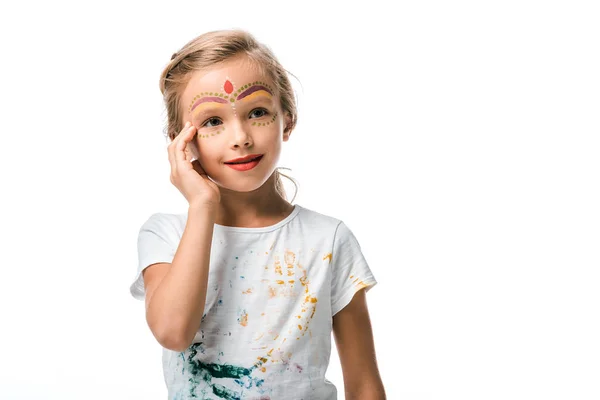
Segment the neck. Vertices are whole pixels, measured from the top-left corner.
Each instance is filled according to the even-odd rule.
[[[216,223],[220,225],[242,227],[261,227],[273,225],[283,219],[290,214],[293,209],[292,205],[278,194],[275,188],[275,179],[277,174],[273,173],[269,179],[260,187],[254,191],[246,192],[236,192],[220,187],[221,200],[217,210]]]

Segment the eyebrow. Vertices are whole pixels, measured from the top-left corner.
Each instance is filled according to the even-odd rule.
[[[240,94],[236,99],[237,100],[241,100],[251,94],[258,91],[263,90],[270,94],[272,97],[272,92],[266,87],[262,85],[254,85],[249,88]]]
[[[227,102],[225,99],[218,97],[207,96],[200,99],[195,102],[190,109],[190,113],[191,112],[198,106],[203,103],[209,102],[213,102],[227,104]]]

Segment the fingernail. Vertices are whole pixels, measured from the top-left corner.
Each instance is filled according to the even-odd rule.
[[[190,122],[188,122],[190,121],[186,122],[185,127],[186,128],[190,126]]]

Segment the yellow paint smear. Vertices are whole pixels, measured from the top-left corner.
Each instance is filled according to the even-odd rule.
[[[275,273],[282,275],[282,271],[281,264],[279,260],[279,257],[276,257],[275,260]]]
[[[284,258],[285,258],[286,265],[287,264],[293,264],[295,260],[295,253],[290,250],[286,250]]]
[[[248,315],[249,314],[245,313],[241,316],[241,319],[239,323],[243,326],[247,326],[248,322]]]
[[[194,117],[198,114],[204,109],[205,109],[209,106],[216,108],[221,108],[225,106],[226,104],[215,102],[206,102],[202,103],[192,110],[192,117]]]
[[[242,102],[241,101],[251,100],[258,97],[265,97],[269,99],[273,98],[272,97],[271,94],[267,92],[264,90],[259,90],[249,95],[244,97],[244,98],[238,101]]]

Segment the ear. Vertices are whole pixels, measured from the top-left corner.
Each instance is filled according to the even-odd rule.
[[[292,119],[290,115],[286,113],[284,120],[283,140],[284,142],[288,141],[292,131]]]

